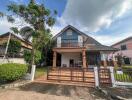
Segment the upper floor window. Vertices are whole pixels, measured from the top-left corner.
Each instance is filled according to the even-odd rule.
[[[121,45],[121,50],[127,50],[127,46],[125,45]]]
[[[67,30],[67,35],[69,35],[67,36],[72,35],[72,30],[68,29],[70,30]]]

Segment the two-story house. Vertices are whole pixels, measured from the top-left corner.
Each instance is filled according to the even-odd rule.
[[[132,37],[129,37],[127,38],[112,45],[112,47],[120,49],[118,52],[115,52],[115,55],[119,55],[118,54],[122,56],[123,58],[124,65],[125,64],[129,65],[132,64]]]
[[[82,32],[70,25],[69,25],[63,29],[63,30],[53,37],[53,38],[56,43],[55,47],[53,49],[53,67],[81,67],[85,68],[94,66],[108,66],[108,60],[107,62],[108,54],[117,51],[117,49],[107,46],[103,45],[91,37],[86,34]],[[116,62],[114,59],[113,64],[116,64]]]
[[[0,37],[0,63],[5,63],[9,62],[16,63],[20,63],[25,64],[26,63],[23,56],[24,54],[24,50],[32,51],[30,50],[32,50],[32,46],[31,42],[28,41],[22,38],[15,34],[8,32],[4,34],[1,34]],[[20,42],[21,44],[21,48],[19,52],[20,53],[16,53],[12,55],[8,53],[8,49],[7,51],[6,60],[3,60],[3,58],[5,54],[6,49],[6,45],[2,45],[8,42],[9,38],[10,35],[10,40],[16,40]]]

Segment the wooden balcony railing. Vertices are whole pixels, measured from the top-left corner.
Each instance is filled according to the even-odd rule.
[[[57,44],[61,47],[83,47],[83,43],[75,42],[70,42],[69,43],[65,43]]]

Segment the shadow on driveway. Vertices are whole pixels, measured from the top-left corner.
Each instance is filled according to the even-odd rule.
[[[50,84],[38,83],[31,83],[29,84],[28,84],[24,86],[20,87],[20,90],[25,91],[32,91],[41,93],[46,94],[61,96],[76,97],[83,98],[81,99],[86,98],[90,98],[88,97],[93,98],[102,98],[102,95],[98,95],[97,97],[96,92],[94,88],[81,87],[75,86],[59,85]]]

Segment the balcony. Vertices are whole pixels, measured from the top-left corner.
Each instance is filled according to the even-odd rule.
[[[57,47],[83,47],[83,43],[79,42],[70,42],[66,43],[57,43]]]

